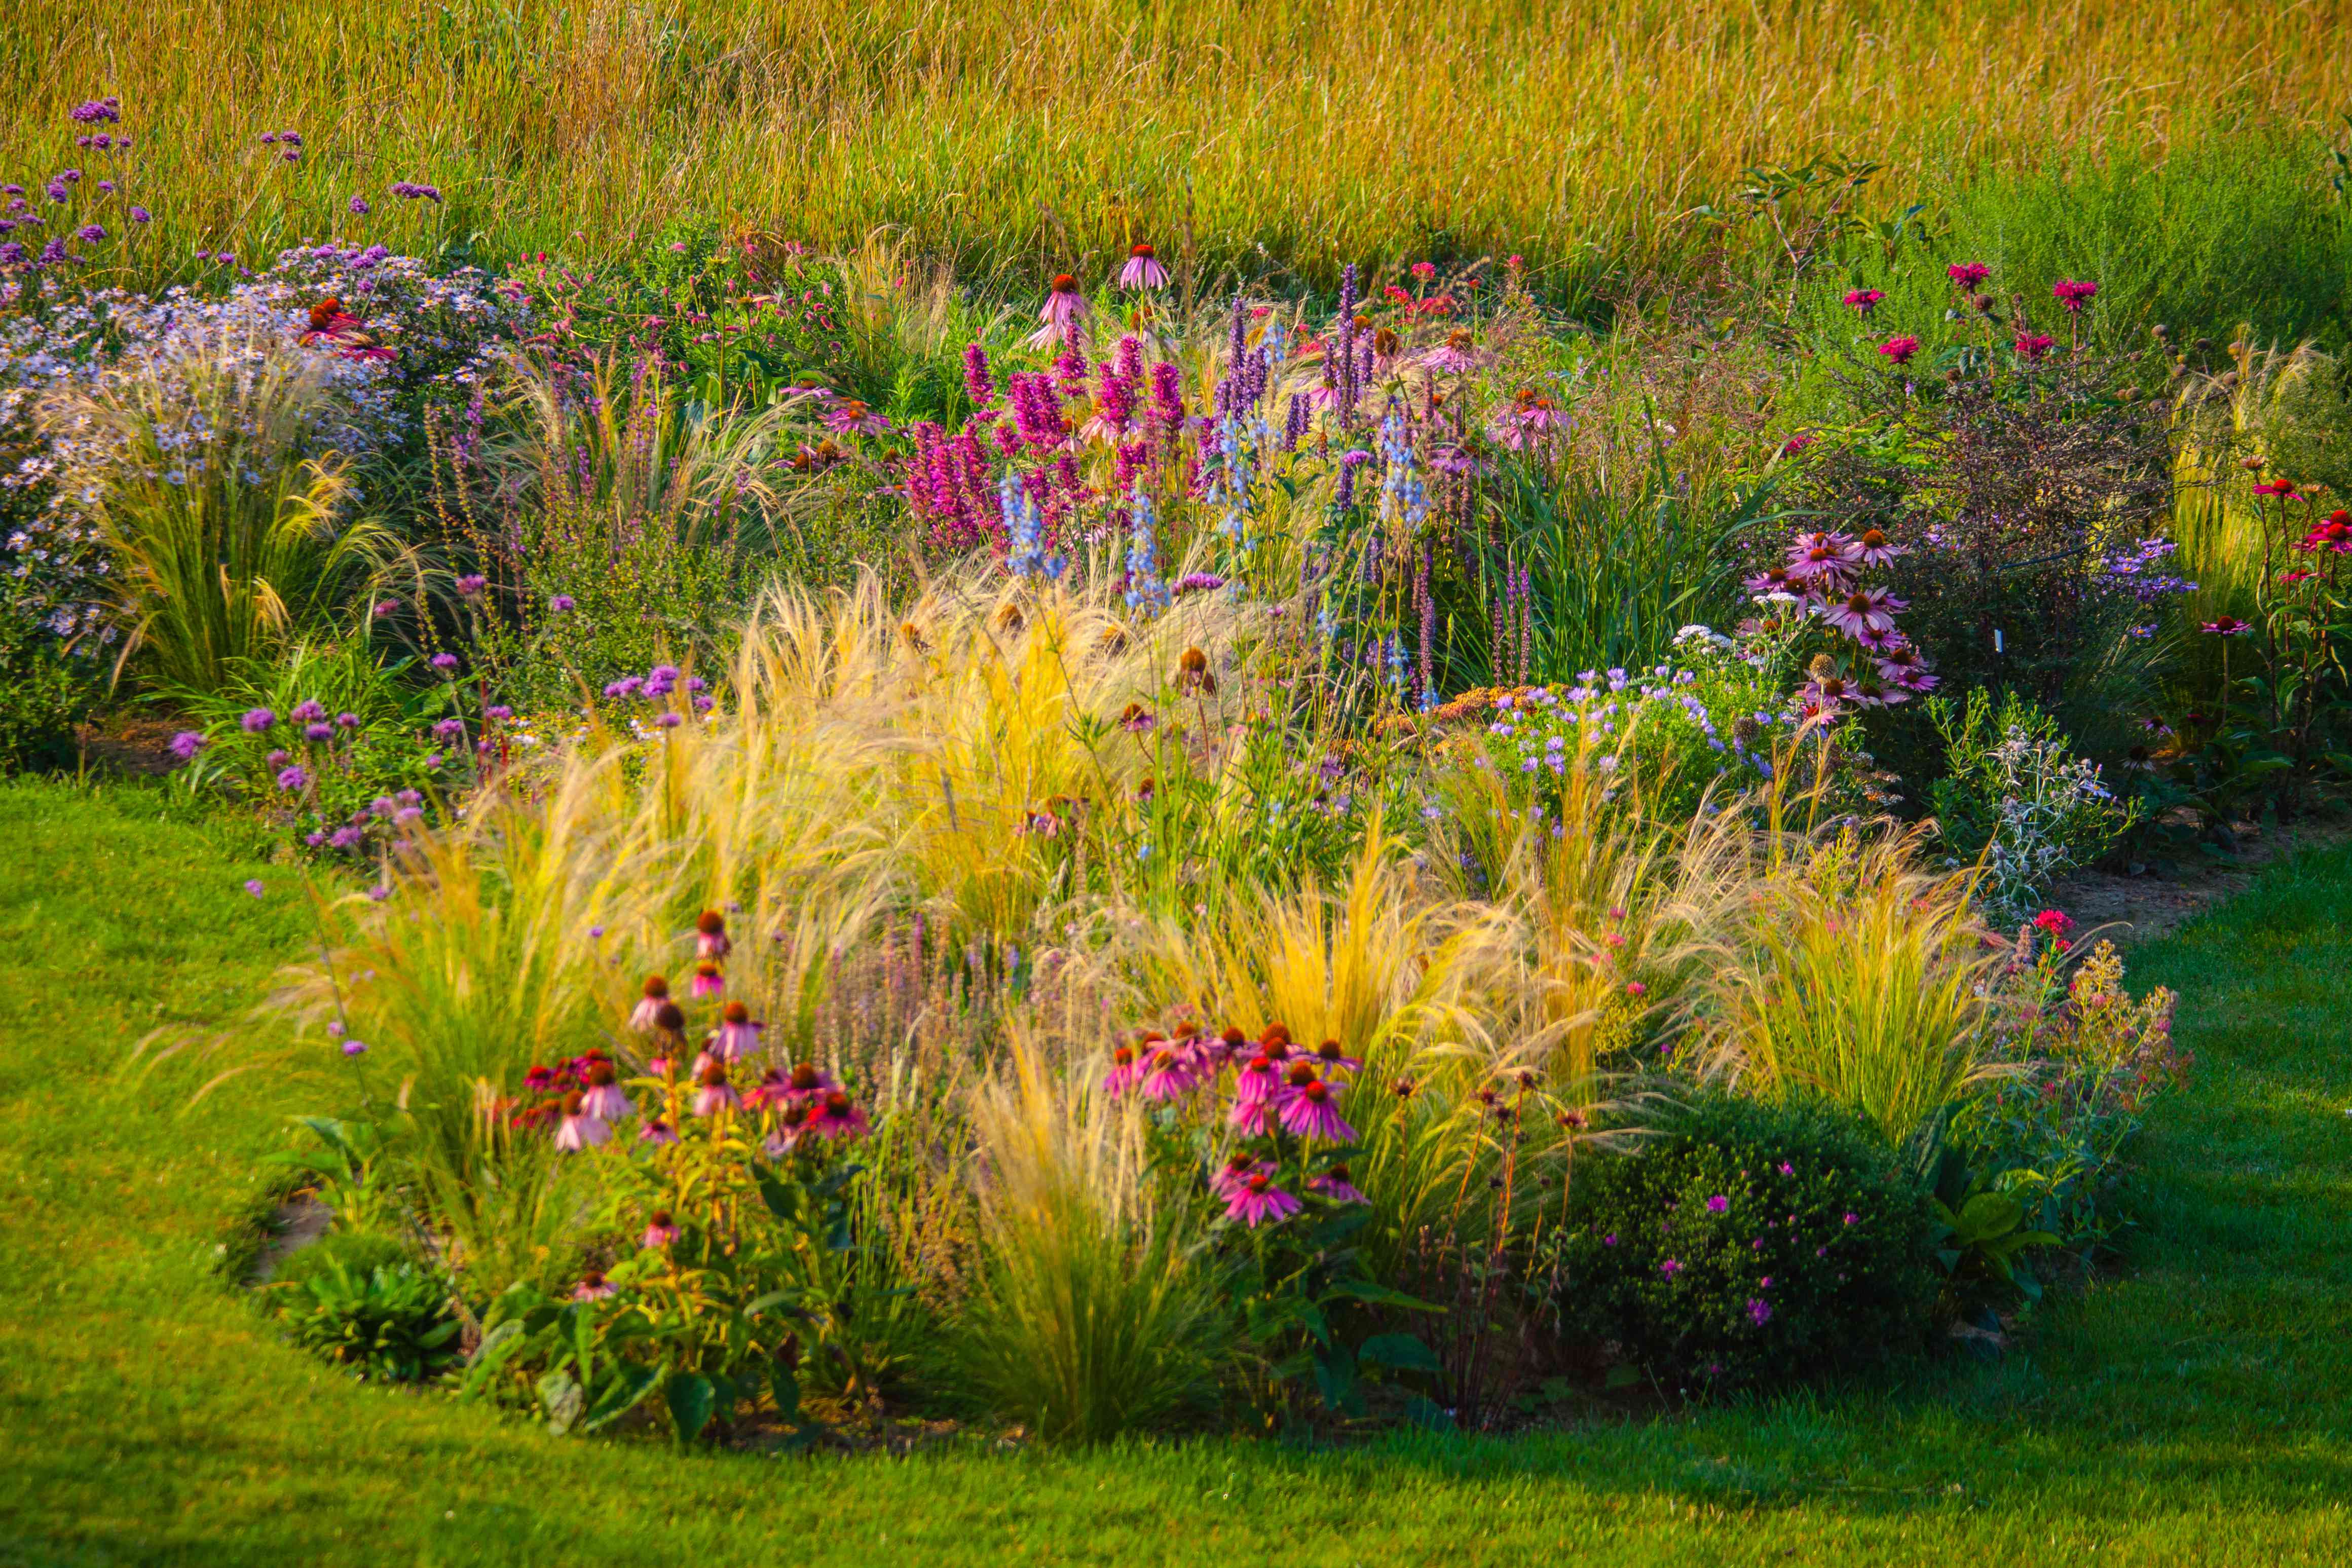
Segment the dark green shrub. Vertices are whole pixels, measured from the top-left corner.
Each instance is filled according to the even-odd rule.
[[[1861,1121],[1824,1105],[1778,1105],[1710,1093],[1695,1100],[1632,1153],[1601,1155],[1580,1165],[1571,1196],[1571,1222],[1559,1247],[1558,1307],[1567,1333],[1611,1342],[1658,1379],[1690,1388],[1776,1383],[1920,1344],[1939,1283],[1928,1198],[1895,1154]]]
[[[298,1343],[330,1361],[352,1367],[374,1381],[421,1382],[448,1372],[463,1359],[457,1342],[460,1322],[451,1310],[449,1280],[403,1258],[396,1243],[389,1246],[395,1261],[365,1262],[386,1252],[383,1239],[353,1235],[313,1247],[289,1260],[287,1278],[268,1287],[279,1320]]]

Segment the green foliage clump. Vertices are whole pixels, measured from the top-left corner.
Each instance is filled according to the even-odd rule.
[[[1979,688],[1969,691],[1962,706],[1938,697],[1928,702],[1929,717],[1945,743],[1945,774],[1931,785],[1930,797],[1942,843],[1958,863],[1983,858],[1986,871],[1979,899],[1990,918],[2016,923],[2031,917],[2040,898],[2059,876],[2093,861],[2131,826],[2133,816],[2103,784],[2097,765],[2074,755],[2054,718],[2015,692],[2004,693],[1996,708],[1992,693]]]
[[[453,1368],[462,1357],[457,1342],[461,1324],[450,1310],[451,1286],[446,1278],[408,1259],[402,1248],[381,1238],[356,1232],[297,1254],[287,1278],[270,1288],[278,1318],[298,1344],[331,1361],[355,1368],[372,1381],[416,1382],[428,1381]]]
[[[0,601],[0,773],[69,763],[75,754],[75,727],[88,712],[96,690],[93,670],[82,668],[18,610],[12,600]]]
[[[1556,1252],[1556,1307],[1568,1331],[1618,1344],[1630,1361],[1687,1387],[1777,1384],[1918,1344],[1938,1287],[1929,1199],[1891,1151],[1861,1120],[1816,1102],[1775,1103],[1710,1092],[1696,1100],[1634,1152],[1600,1155],[1576,1173],[1571,1222]]]

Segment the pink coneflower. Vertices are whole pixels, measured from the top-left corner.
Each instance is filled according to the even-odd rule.
[[[835,1089],[823,1096],[811,1109],[808,1124],[811,1132],[830,1140],[845,1140],[864,1136],[869,1131],[866,1117],[845,1091]]]
[[[2029,363],[2039,363],[2054,345],[2054,339],[2045,334],[2032,334],[2020,332],[2014,339],[2012,348],[2018,356]]]
[[[592,1301],[610,1299],[617,1293],[616,1289],[601,1271],[591,1270],[584,1273],[572,1295],[572,1299],[578,1301]]]
[[[810,1125],[811,1109],[806,1103],[788,1104],[778,1115],[775,1126],[761,1146],[769,1159],[781,1161],[790,1156],[812,1133]]]
[[[1235,1099],[1240,1104],[1248,1105],[1272,1100],[1281,1085],[1281,1074],[1272,1057],[1261,1050],[1245,1061],[1235,1074]]]
[[[1977,262],[1950,264],[1948,268],[1948,276],[1964,291],[1973,292],[1990,275],[1990,266]]]
[[[1281,1126],[1297,1136],[1349,1144],[1356,1141],[1356,1132],[1339,1115],[1331,1086],[1319,1079],[1312,1079],[1286,1098],[1279,1110]]]
[[[732,943],[727,932],[724,916],[715,910],[705,910],[697,918],[697,959],[701,960],[725,959],[730,953]]]
[[[1923,692],[1933,689],[1939,679],[1930,672],[1930,668],[1913,647],[1899,642],[1875,654],[1878,673],[1881,679],[1906,690]]]
[[[577,1152],[603,1143],[611,1137],[611,1129],[606,1121],[586,1111],[583,1095],[577,1090],[566,1096],[562,1103],[562,1117],[554,1140],[555,1147],[562,1151]]]
[[[837,434],[881,435],[888,433],[892,427],[890,420],[872,410],[863,400],[845,398],[834,404],[824,415],[824,424]]]
[[[721,1022],[711,1037],[711,1049],[720,1059],[730,1061],[740,1059],[757,1049],[764,1024],[750,1019],[747,1005],[739,1000],[727,1003],[722,1010]]]
[[[789,1102],[812,1103],[840,1089],[837,1081],[813,1063],[803,1061],[796,1064],[792,1070],[785,1097]]]
[[[1860,700],[1860,692],[1843,677],[1831,675],[1811,680],[1796,693],[1801,709],[1807,714],[1833,713],[1844,703]]]
[[[1168,285],[1169,274],[1157,259],[1154,247],[1148,242],[1139,242],[1131,247],[1129,257],[1118,277],[1118,286],[1123,289],[1158,289]]]
[[[2053,285],[2052,293],[2070,314],[2079,314],[2097,293],[2099,286],[2094,281],[2061,280]]]
[[[1227,1217],[1244,1223],[1254,1228],[1262,1222],[1280,1220],[1298,1212],[1301,1206],[1298,1198],[1272,1185],[1270,1175],[1260,1173],[1248,1177],[1228,1199]]]
[[[1342,1079],[1360,1070],[1363,1064],[1361,1059],[1349,1055],[1339,1040],[1328,1037],[1313,1053],[1318,1068],[1327,1079]]]
[[[1566,435],[1572,427],[1571,416],[1549,398],[1524,387],[1515,395],[1514,406],[1498,416],[1489,433],[1502,445],[1513,450],[1526,450],[1545,446],[1557,437]]]
[[[1147,1099],[1163,1100],[1178,1099],[1194,1085],[1194,1074],[1183,1053],[1162,1043],[1150,1050],[1148,1068],[1139,1083],[1140,1093]]]
[[[1843,302],[1856,310],[1859,315],[1867,318],[1885,297],[1884,291],[1873,289],[1851,290],[1843,297]]]
[[[1787,575],[1794,581],[1824,589],[1843,578],[1861,559],[1862,546],[1851,537],[1841,532],[1818,531],[1800,534],[1790,549]]]
[[[649,1222],[641,1237],[641,1245],[647,1248],[666,1248],[677,1239],[677,1231],[669,1210],[655,1210],[649,1217]]]
[[[722,1110],[733,1110],[740,1105],[740,1097],[729,1082],[727,1069],[723,1063],[712,1059],[698,1073],[699,1087],[692,1103],[692,1114],[702,1117],[713,1116]]]
[[[1752,595],[1790,594],[1800,585],[1792,579],[1789,568],[1773,566],[1745,579],[1743,584],[1747,591]]]
[[[2252,624],[2234,616],[2225,616],[2216,620],[2200,623],[2200,630],[2207,634],[2223,637],[2233,637],[2242,635],[2252,629]]]
[[[787,1103],[790,1100],[789,1079],[781,1068],[770,1067],[763,1071],[760,1082],[751,1089],[743,1092],[742,1102],[747,1108],[764,1109]]]
[[[1091,308],[1073,276],[1065,274],[1054,278],[1048,297],[1039,314],[1044,326],[1026,341],[1026,346],[1040,351],[1058,346],[1075,350],[1082,345],[1085,327]]]
[[[716,963],[704,962],[697,964],[695,973],[689,986],[690,995],[698,1000],[719,995],[724,991],[724,979]]]
[[[1919,340],[1915,336],[1906,334],[1890,338],[1878,345],[1877,352],[1897,366],[1906,365],[1916,354],[1920,347]]]
[[[1123,1044],[1115,1047],[1112,1053],[1112,1066],[1103,1078],[1101,1086],[1104,1092],[1113,1097],[1119,1097],[1141,1082],[1150,1067],[1135,1046]]]
[[[1370,1199],[1352,1184],[1349,1167],[1343,1163],[1335,1165],[1323,1174],[1310,1178],[1307,1184],[1307,1190],[1339,1203],[1351,1204],[1368,1204]]]
[[[1271,1176],[1276,1173],[1276,1166],[1246,1152],[1236,1152],[1210,1177],[1208,1185],[1216,1197],[1229,1201],[1244,1187],[1253,1176]]]
[[[589,1062],[584,1079],[587,1087],[583,1098],[583,1110],[591,1116],[609,1122],[631,1114],[634,1107],[617,1081],[617,1072],[611,1061],[599,1058]]]
[[[2275,497],[2291,500],[2297,499],[2295,488],[2292,481],[2277,480],[2276,481],[2258,482],[2252,487],[2253,495],[2264,497]]]
[[[1895,629],[1894,615],[1907,607],[1907,602],[1893,596],[1889,591],[1882,588],[1855,588],[1841,598],[1824,604],[1822,618],[1849,636],[1860,638],[1866,633],[1889,634]]]
[[[631,1014],[628,1022],[630,1027],[639,1032],[652,1032],[659,1026],[660,1009],[670,1002],[668,984],[665,977],[658,973],[648,977],[644,984],[642,998]]]
[[[1444,343],[1423,354],[1420,362],[1425,369],[1443,374],[1461,374],[1475,368],[1481,362],[1481,356],[1475,349],[1473,334],[1465,329],[1456,329],[1449,332]]]
[[[1867,566],[1882,566],[1889,563],[1895,558],[1907,552],[1905,548],[1892,543],[1882,531],[1873,528],[1864,531],[1854,542],[1860,547],[1856,559],[1860,564]]]
[[[676,1144],[678,1141],[677,1134],[673,1125],[664,1118],[655,1117],[648,1120],[640,1130],[640,1142],[659,1145]]]

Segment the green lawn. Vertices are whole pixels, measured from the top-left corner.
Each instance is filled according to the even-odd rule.
[[[1683,1418],[1501,1440],[1404,1437],[1341,1454],[1219,1441],[1076,1454],[949,1452],[912,1459],[683,1456],[663,1446],[554,1441],[486,1410],[358,1385],[282,1344],[211,1272],[221,1222],[254,1192],[256,1157],[281,1140],[284,1113],[328,1102],[327,1062],[301,1063],[238,1016],[309,931],[290,872],[238,864],[205,830],[160,819],[152,795],[27,784],[0,787],[0,1564],[781,1563],[1511,1563],[1570,1558],[1629,1563],[2352,1563],[2352,1011],[2342,936],[2352,924],[2352,847],[2307,855],[2266,872],[2246,896],[2141,955],[2132,978],[2183,990],[2182,1035],[2200,1058],[2191,1089],[2162,1108],[2145,1147],[2152,1231],[2132,1271],[2053,1315],[2036,1347],[1997,1368],[1941,1367],[1900,1388],[1838,1392]],[[142,1079],[119,1070],[137,1040],[159,1026],[219,1043],[182,1052]],[[263,1063],[189,1106],[197,1087],[240,1062]]]

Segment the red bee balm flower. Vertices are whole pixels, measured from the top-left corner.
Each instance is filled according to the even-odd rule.
[[[1856,310],[1858,314],[1867,317],[1885,297],[1883,291],[1875,289],[1857,289],[1849,292],[1843,296],[1843,302]]]
[[[1916,353],[1921,344],[1915,336],[1899,335],[1879,344],[1877,352],[1898,366],[1906,364]]]

